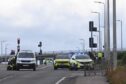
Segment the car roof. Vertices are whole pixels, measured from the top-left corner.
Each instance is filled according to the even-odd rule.
[[[18,53],[33,53],[32,50],[22,50]]]

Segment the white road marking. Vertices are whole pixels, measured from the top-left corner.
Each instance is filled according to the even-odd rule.
[[[0,79],[0,82],[13,77],[14,76],[7,76],[7,77]]]
[[[66,77],[62,77],[59,81],[56,82],[56,84],[60,84],[62,81],[66,79]]]
[[[44,69],[50,66],[50,65],[46,66],[45,66],[39,69]]]

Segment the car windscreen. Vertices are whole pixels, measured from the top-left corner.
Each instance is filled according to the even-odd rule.
[[[32,53],[19,53],[18,57],[21,58],[34,58],[34,54]]]
[[[76,56],[76,59],[90,59],[90,57],[88,56]]]
[[[71,58],[67,55],[58,55],[57,54],[56,59],[69,59]]]

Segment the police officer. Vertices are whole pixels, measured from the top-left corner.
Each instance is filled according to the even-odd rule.
[[[98,52],[98,63],[101,63],[103,57],[103,53],[102,52]]]

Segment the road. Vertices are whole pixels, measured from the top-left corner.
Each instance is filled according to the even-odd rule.
[[[48,66],[42,65],[38,66],[36,71],[34,71],[27,69],[23,69],[19,71],[7,71],[6,69],[6,65],[0,64],[0,84],[84,84],[82,83],[89,84],[108,84],[105,77],[101,75],[101,71],[86,71],[87,76],[84,76],[84,71],[82,70],[75,71],[71,71],[68,69],[62,69],[54,70],[52,65],[46,65]]]
[[[37,71],[28,70],[12,71],[6,71],[6,65],[0,65],[0,84],[68,84],[66,83],[62,83],[64,79],[65,80],[69,79],[73,78],[71,79],[75,78],[78,73],[82,74],[84,72],[80,71],[70,71],[67,69],[63,69],[53,70],[53,69],[52,65],[48,65],[46,66],[42,65],[37,68]],[[74,84],[75,82],[75,80],[71,80],[70,82],[69,80],[69,84],[70,84],[71,81],[71,84]]]

